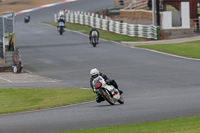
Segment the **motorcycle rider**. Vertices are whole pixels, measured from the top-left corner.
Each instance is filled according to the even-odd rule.
[[[64,30],[66,21],[66,19],[65,15],[64,10],[60,10],[62,11],[59,11],[58,18],[58,24],[57,28],[62,27],[63,27],[63,31]]]
[[[64,20],[62,21],[66,22],[66,15],[65,10],[60,10],[58,14],[58,19],[60,20]]]
[[[92,36],[95,35],[97,36],[97,43],[98,45],[99,38],[99,34],[98,30],[94,27],[93,27],[89,34],[89,39],[91,44],[92,42]]]
[[[99,76],[101,76],[105,81],[107,85],[112,85],[116,88],[114,89],[117,89],[119,90],[120,96],[123,92],[123,91],[118,89],[118,85],[117,84],[115,80],[113,80],[109,79],[106,75],[100,72],[97,68],[93,68],[90,72],[91,77],[90,80],[90,85],[93,90],[94,93],[93,83],[92,85],[92,83],[95,78]],[[100,102],[105,100],[104,99],[99,93],[95,93],[97,94],[96,99],[96,100],[99,104]]]
[[[61,17],[58,21],[58,25],[57,28],[62,27],[64,32],[65,24],[65,20],[62,18]]]
[[[31,15],[27,14],[24,19],[24,22],[27,23],[30,21],[30,16]]]

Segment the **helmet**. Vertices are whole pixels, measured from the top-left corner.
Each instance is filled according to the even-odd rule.
[[[93,68],[90,72],[90,76],[91,74],[92,78],[96,78],[99,74],[100,73],[98,69],[97,68]]]

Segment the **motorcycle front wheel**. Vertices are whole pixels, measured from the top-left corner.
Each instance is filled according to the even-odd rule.
[[[96,44],[96,38],[93,38],[93,43],[92,41],[93,47],[96,47],[97,42]]]
[[[62,35],[64,31],[63,32],[63,27],[58,27],[58,31],[60,34],[61,35]]]
[[[121,95],[120,98],[118,101],[120,104],[124,104],[124,100]]]
[[[103,88],[102,88],[99,90],[104,99],[109,103],[109,104],[114,105],[115,103],[112,97],[111,97],[109,93],[107,93],[107,91]]]
[[[60,32],[60,35],[64,34],[63,33],[62,29]]]

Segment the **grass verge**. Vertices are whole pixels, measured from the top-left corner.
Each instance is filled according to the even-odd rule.
[[[0,114],[10,113],[24,111],[28,111],[48,108],[61,106],[66,105],[73,104],[95,100],[95,95],[90,91],[92,90],[78,89],[0,89]]]
[[[131,37],[126,35],[122,35],[106,31],[98,29],[100,35],[100,39],[101,38],[114,41],[119,41],[117,42],[122,41],[143,41],[146,39],[137,37]],[[91,29],[91,27],[83,25],[71,23],[67,23],[66,26],[66,28],[72,30],[81,32],[87,34],[88,36]],[[53,22],[46,22],[46,24],[51,24],[49,25],[57,26],[57,23]]]
[[[191,42],[188,42],[172,44],[159,44],[151,45],[147,45],[135,46],[137,47],[150,49],[159,51],[172,54],[182,56],[191,58],[195,58],[200,59],[200,41],[195,41]]]
[[[128,125],[117,126],[109,127],[97,128],[85,130],[77,130],[73,131],[63,132],[61,133],[199,133],[200,131],[200,116],[195,117],[184,118],[169,120],[153,122],[144,123]]]

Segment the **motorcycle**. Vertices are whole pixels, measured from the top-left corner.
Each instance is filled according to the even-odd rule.
[[[57,26],[58,31],[60,34],[61,35],[62,35],[64,31],[64,27],[62,26]]]
[[[124,104],[124,100],[120,94],[118,89],[115,89],[114,86],[110,85],[107,85],[104,79],[102,78],[104,77],[99,76],[95,78],[92,83],[94,87],[94,92],[99,93],[109,104],[113,105],[117,102],[121,103],[119,104]]]
[[[64,31],[65,25],[65,21],[63,19],[59,19],[58,22],[58,26],[57,27],[58,31],[60,34],[61,36],[65,30]]]
[[[24,19],[24,23],[29,23],[30,19],[30,16],[26,16]]]
[[[96,34],[93,34],[91,38],[91,42],[94,48],[95,46],[96,48],[97,42],[97,38]]]

